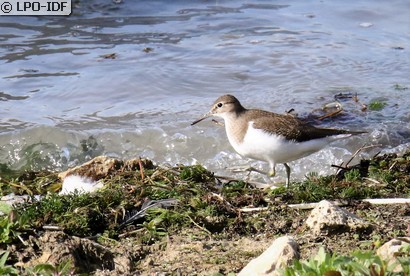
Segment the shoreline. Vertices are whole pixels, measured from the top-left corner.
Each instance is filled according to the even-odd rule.
[[[402,198],[406,202],[410,194],[410,148],[403,155],[389,154],[379,156],[355,166],[336,176],[319,176],[311,172],[304,181],[291,184],[290,188],[258,189],[240,180],[228,180],[220,179],[199,165],[167,167],[156,166],[148,159],[119,160],[106,157],[99,157],[64,173],[28,172],[14,178],[2,178],[2,195],[12,193],[26,196],[25,200],[13,206],[7,215],[1,217],[10,230],[3,238],[1,248],[9,253],[7,264],[22,273],[43,263],[51,264],[55,268],[66,262],[73,273],[88,273],[94,275],[113,275],[126,274],[151,275],[155,273],[174,274],[225,275],[238,272],[251,260],[259,255],[276,238],[283,235],[293,235],[300,247],[301,260],[305,260],[319,252],[319,248],[324,245],[327,251],[337,254],[348,254],[358,249],[374,251],[390,239],[408,235],[407,230],[410,220],[410,205],[406,203],[383,205],[376,205],[363,201],[373,198]],[[311,210],[306,208],[307,204],[323,200],[342,202],[342,208],[366,221],[369,227],[355,229],[337,228],[326,234],[314,235],[305,224]],[[70,192],[59,196],[63,178],[68,175],[80,175],[92,181],[103,183],[103,187],[91,193]],[[82,253],[88,256],[86,264],[82,263],[68,248],[82,248],[86,245],[93,249]],[[34,194],[42,194],[41,198],[35,198]],[[97,252],[104,257],[96,259]],[[52,250],[54,244],[59,252]]]

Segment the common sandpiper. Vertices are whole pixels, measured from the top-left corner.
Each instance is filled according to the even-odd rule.
[[[275,168],[277,163],[283,163],[286,170],[286,186],[289,187],[291,169],[287,163],[307,156],[322,149],[332,142],[336,140],[347,138],[353,135],[365,133],[360,131],[351,131],[339,129],[323,128],[316,127],[290,114],[279,114],[257,109],[247,109],[241,105],[237,98],[231,95],[222,95],[214,103],[210,111],[190,125],[194,125],[203,120],[209,117],[214,116],[224,119],[226,133],[229,141],[233,148],[242,156],[254,159],[268,162],[270,169],[268,175],[271,177],[275,176],[276,172]]]

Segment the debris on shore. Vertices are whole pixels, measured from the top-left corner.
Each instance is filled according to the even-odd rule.
[[[152,161],[139,158],[125,161],[102,156],[62,173],[46,172],[25,172],[16,177],[2,176],[0,180],[2,199],[0,203],[0,251],[0,258],[8,260],[0,268],[12,275],[36,273],[47,271],[65,271],[67,276],[83,273],[97,275],[118,275],[135,273],[145,275],[154,273],[223,275],[238,273],[253,259],[257,257],[279,237],[288,235],[298,246],[299,264],[317,254],[347,254],[359,250],[374,252],[391,239],[399,239],[403,245],[408,243],[410,215],[410,205],[406,202],[410,194],[410,150],[402,155],[391,154],[378,156],[338,175],[321,177],[312,173],[302,182],[292,184],[290,188],[258,189],[241,180],[228,180],[219,178],[199,165],[167,167],[154,165]],[[96,190],[67,189],[66,193],[60,194],[64,179],[75,176],[79,182],[99,184]],[[323,214],[324,205],[334,214],[321,221],[310,208],[309,203],[322,202],[316,208],[316,215]],[[370,204],[372,198],[388,198],[392,204]],[[392,255],[409,256],[410,251],[401,251]],[[271,273],[281,273],[286,269],[282,264],[279,270],[273,269]],[[389,258],[385,263],[393,262]]]

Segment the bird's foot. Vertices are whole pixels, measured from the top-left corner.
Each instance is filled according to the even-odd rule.
[[[251,166],[234,166],[227,169],[235,173],[242,172],[256,172],[267,175],[267,173],[261,170],[255,168]]]

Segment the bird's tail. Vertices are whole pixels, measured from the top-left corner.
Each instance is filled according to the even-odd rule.
[[[327,134],[324,136],[331,136],[343,134],[358,135],[368,133],[367,131],[354,131],[339,129],[334,129],[322,128],[324,129],[319,129],[323,131],[323,134]]]

